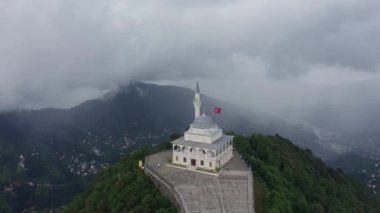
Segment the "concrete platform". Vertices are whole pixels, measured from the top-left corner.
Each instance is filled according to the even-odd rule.
[[[184,212],[195,213],[195,212],[216,213],[224,212],[249,213],[254,213],[253,180],[250,170],[235,152],[234,157],[225,165],[218,176],[209,175],[177,168],[165,165],[171,157],[172,151],[166,151],[147,156],[145,160],[145,168],[153,173],[164,185],[169,187],[178,198],[180,205]]]

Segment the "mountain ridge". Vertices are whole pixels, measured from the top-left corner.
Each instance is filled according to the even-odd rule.
[[[192,101],[194,93],[190,89],[173,86],[162,86],[138,82],[134,82],[115,91],[110,92],[97,99],[89,100],[77,106],[67,109],[61,109],[47,108],[39,110],[25,110],[13,112],[0,113],[0,143],[3,149],[0,153],[0,163],[7,166],[0,169],[0,182],[0,186],[6,186],[12,181],[22,183],[17,201],[8,194],[3,197],[21,210],[28,207],[33,203],[39,203],[36,208],[41,209],[64,204],[65,199],[58,198],[53,202],[45,204],[38,202],[39,194],[35,199],[36,188],[29,186],[29,182],[36,184],[42,183],[61,184],[76,180],[87,179],[95,174],[100,170],[118,161],[120,157],[145,144],[154,145],[174,132],[183,132],[193,120],[193,112]],[[292,139],[304,147],[312,149],[316,153],[331,155],[330,151],[315,142],[317,138],[313,133],[301,126],[290,125],[280,119],[270,116],[258,114],[226,102],[210,98],[202,94],[206,114],[210,115],[223,129],[235,131],[244,134],[249,134],[253,131],[265,134],[280,134]],[[25,169],[19,171],[17,165],[21,154],[25,159]],[[79,183],[78,191],[71,189],[71,193],[64,193],[69,197],[78,192],[86,185],[86,181]],[[223,107],[222,115],[213,115],[213,106]]]

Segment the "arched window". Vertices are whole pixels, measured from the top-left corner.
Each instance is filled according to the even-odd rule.
[[[174,151],[179,152],[181,151],[180,147],[177,145],[174,146]]]
[[[213,158],[214,156],[215,158],[215,155],[214,151],[208,150],[207,153],[207,157]]]
[[[205,153],[207,152],[203,149],[199,149],[198,152],[198,154],[203,155],[207,154]]]
[[[182,151],[183,153],[188,152],[188,147],[184,147],[186,146],[182,147]]]

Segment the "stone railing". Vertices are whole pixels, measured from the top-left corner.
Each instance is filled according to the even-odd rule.
[[[152,180],[155,185],[157,186],[161,193],[165,196],[176,205],[178,212],[183,213],[181,212],[186,212],[180,197],[178,193],[174,188],[173,185],[164,179],[160,177],[160,175],[152,168],[147,164],[145,164],[144,171]],[[145,158],[145,162],[147,162],[146,160]]]
[[[254,209],[255,204],[254,191],[254,181],[253,176],[251,172],[251,170],[248,175],[248,199],[247,197],[248,203],[248,209],[249,213],[255,213],[255,207]]]

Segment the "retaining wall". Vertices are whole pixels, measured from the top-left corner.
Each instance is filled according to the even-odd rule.
[[[178,212],[182,213],[186,212],[181,202],[180,197],[176,191],[170,183],[166,181],[162,178],[156,173],[155,173],[153,169],[149,168],[150,167],[146,164],[144,167],[144,171],[146,175],[148,175],[153,182],[162,194],[168,198],[172,203],[174,203],[178,211]]]

